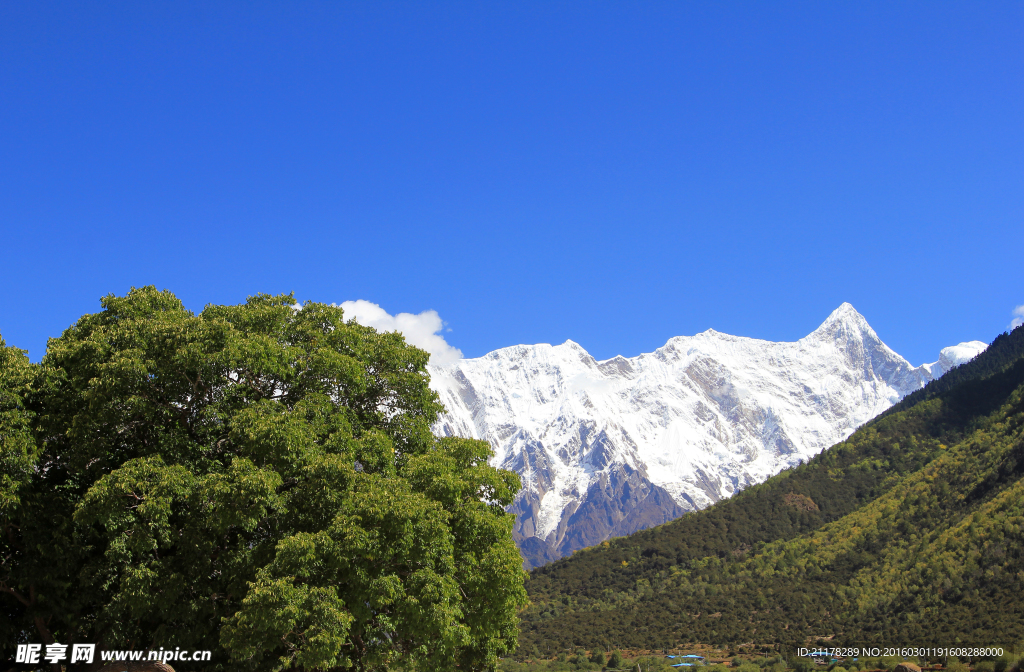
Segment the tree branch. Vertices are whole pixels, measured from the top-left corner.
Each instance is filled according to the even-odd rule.
[[[32,606],[32,602],[21,595],[14,589],[9,587],[4,583],[0,583],[0,592],[5,592],[11,595],[20,602],[27,607]]]

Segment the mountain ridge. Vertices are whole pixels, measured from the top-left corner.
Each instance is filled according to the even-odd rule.
[[[509,346],[476,358],[430,368],[432,384],[448,411],[433,429],[435,433],[487,439],[496,452],[492,463],[519,472],[525,487],[511,509],[518,515],[514,534],[528,566],[536,566],[607,539],[671,520],[688,511],[698,510],[808,458],[852,433],[856,428],[986,345],[976,341],[944,349],[937,362],[915,367],[884,344],[862,315],[845,302],[812,332],[796,342],[775,342],[725,334],[709,329],[693,336],[675,336],[651,353],[597,360],[576,342]]]
[[[527,585],[532,604],[522,615],[521,650],[548,653],[579,647],[670,648],[696,642],[720,646],[754,642],[782,646],[790,656],[796,647],[827,641],[827,646],[909,646],[921,641],[948,642],[963,646],[1012,645],[1024,640],[1024,607],[1019,599],[1024,562],[1024,326],[997,337],[984,353],[934,382],[804,464],[781,473],[727,500],[664,525],[593,547],[534,570]]]

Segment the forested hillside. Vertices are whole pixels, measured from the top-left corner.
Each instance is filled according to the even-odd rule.
[[[867,424],[850,437],[802,465],[719,504],[656,528],[590,548],[534,571],[528,584],[532,605],[522,617],[521,649],[552,653],[576,647],[675,647],[689,642],[719,645],[754,641],[794,647],[828,636],[833,644],[943,646],[958,644],[994,645],[1024,642],[1024,480],[1024,327],[997,338],[986,352],[922,391],[917,398]]]

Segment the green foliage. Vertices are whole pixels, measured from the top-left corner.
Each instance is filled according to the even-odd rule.
[[[425,354],[400,338],[345,321],[339,308],[310,302],[298,310],[292,297],[259,295],[240,306],[208,306],[199,316],[188,312],[174,296],[150,287],[103,299],[103,312],[85,316],[51,343],[41,365],[34,367],[15,349],[0,348],[0,418],[3,440],[0,510],[5,530],[2,588],[8,593],[0,625],[4,648],[24,639],[99,642],[102,649],[168,646],[218,651],[215,669],[490,669],[516,643],[516,610],[525,603],[520,558],[511,538],[512,516],[504,512],[519,486],[517,475],[489,467],[486,442],[434,437],[429,428],[442,408],[428,386]]]
[[[1004,654],[995,660],[995,664],[994,666],[995,672],[1005,672],[1014,669],[1015,666],[1018,666],[1019,656],[1015,653],[1008,651],[1004,651]]]
[[[951,370],[922,389],[912,393],[881,415],[887,415],[899,412],[929,399],[948,395],[955,389],[958,403],[976,414],[985,414],[994,410],[993,404],[997,405],[1014,387],[1013,376],[1005,377],[1000,376],[1017,365],[1021,366],[1024,359],[1024,324],[1009,333],[1001,334],[995,338],[982,355]]]
[[[32,413],[25,407],[24,397],[28,390],[28,384],[33,375],[33,369],[24,350],[8,347],[0,336],[0,516],[6,516],[16,509],[20,501],[19,491],[24,488],[29,480],[36,457],[36,451],[31,432]]]
[[[33,414],[25,405],[25,400],[34,371],[24,351],[6,345],[0,336],[0,592],[7,594],[0,596],[0,642],[21,641],[18,623],[32,616],[33,596],[27,591],[19,592],[20,574],[19,567],[23,560],[23,547],[16,542],[23,496],[31,483],[38,455],[31,429]]]
[[[644,672],[675,672],[666,658],[657,656],[641,656],[632,661],[631,669],[638,669]]]
[[[956,656],[947,659],[944,665],[946,672],[968,672],[968,666],[960,661]]]
[[[595,672],[602,670],[627,670],[634,672],[639,668],[644,672],[675,672],[666,658],[657,656],[644,656],[632,660],[625,657],[619,652],[614,652],[610,654],[604,667],[588,659],[585,652],[579,656],[573,656],[567,660],[564,653],[553,659],[531,659],[519,661],[508,659],[504,659],[499,662],[497,669],[501,672],[575,672],[581,670]]]
[[[676,648],[692,641],[720,646],[755,641],[778,644],[787,656],[814,637],[833,635],[829,645],[911,645],[923,639],[981,646],[1024,639],[1024,606],[1018,598],[1024,559],[1024,329],[1018,329],[993,343],[998,346],[958,370],[958,383],[921,396],[921,401],[875,420],[812,460],[705,510],[535,569],[527,585],[533,604],[522,616],[522,640],[545,650],[571,645]]]

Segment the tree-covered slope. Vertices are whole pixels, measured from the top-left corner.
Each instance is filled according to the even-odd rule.
[[[1024,483],[1024,403],[1024,328],[996,339],[988,351],[953,372],[956,383],[926,388],[918,401],[877,418],[847,439],[802,465],[715,506],[658,527],[584,551],[534,571],[528,584],[533,604],[522,617],[521,647],[551,652],[573,646],[667,647],[687,642],[722,644],[754,641],[801,645],[817,636],[834,636],[833,642],[924,645],[993,644],[1024,640],[1024,606],[1018,596],[1024,587]]]

